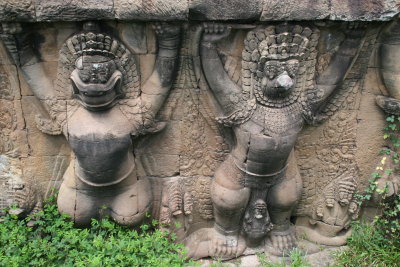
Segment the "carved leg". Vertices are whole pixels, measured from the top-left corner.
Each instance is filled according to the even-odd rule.
[[[240,224],[244,211],[249,199],[250,193],[250,189],[242,186],[239,182],[239,180],[242,174],[236,167],[231,158],[229,157],[216,171],[215,178],[212,185],[211,192],[214,208],[215,223],[214,226],[214,233],[211,238],[210,256],[229,258],[239,255],[244,251],[245,247],[244,239],[240,235]]]
[[[270,188],[268,192],[267,201],[268,208],[272,222],[275,226],[269,235],[269,240],[267,240],[267,248],[272,247],[271,253],[281,255],[290,250],[296,246],[296,241],[295,230],[293,226],[291,226],[290,217],[295,206],[300,198],[302,186],[300,176],[294,161],[292,165],[288,169],[285,175],[281,181]]]
[[[269,236],[273,248],[277,250],[274,254],[281,254],[291,249],[296,246],[296,241],[294,228],[290,225],[290,217],[293,209],[297,203],[299,196],[297,188],[298,185],[295,179],[286,179],[275,185],[269,190],[267,200],[272,223],[275,225]]]
[[[73,167],[73,163],[71,163],[64,175],[64,179],[59,191],[57,202],[60,213],[70,215],[75,224],[80,227],[89,226],[92,218],[99,218],[98,206],[100,206],[103,204],[97,202],[96,200],[88,196],[86,190],[78,185],[76,180]]]
[[[147,213],[149,213],[152,202],[152,196],[150,183],[148,179],[136,181],[136,177],[135,180],[132,184],[128,185],[120,185],[123,187],[123,191],[117,194],[113,199],[110,205],[111,217],[119,224],[129,226],[135,226],[143,222]]]
[[[61,213],[69,214],[74,221],[76,225],[82,227],[90,225],[92,218],[99,219],[105,216],[109,216],[121,225],[134,226],[139,224],[144,220],[146,213],[150,210],[152,198],[150,182],[146,180],[137,181],[136,175],[133,173],[119,184],[108,186],[103,186],[97,187],[85,184],[76,177],[73,168],[74,164],[72,162],[64,175],[64,180],[61,186],[58,197],[58,207]]]

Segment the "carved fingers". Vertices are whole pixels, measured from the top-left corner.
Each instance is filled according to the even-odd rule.
[[[359,22],[348,22],[343,25],[344,27],[343,31],[349,39],[350,38],[357,39],[361,38],[365,35],[366,29],[366,28],[368,24]]]
[[[203,26],[203,42],[211,42],[213,43],[225,38],[226,37],[230,34],[231,30],[231,26],[215,23],[204,23]]]
[[[181,26],[178,24],[169,23],[163,22],[158,22],[154,24],[153,25],[153,29],[154,29],[159,40],[170,39],[178,39],[181,31]]]

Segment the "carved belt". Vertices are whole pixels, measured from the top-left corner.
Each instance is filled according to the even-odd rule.
[[[251,188],[264,189],[268,188],[276,184],[283,179],[286,170],[288,165],[287,164],[280,170],[276,172],[267,174],[258,174],[250,172],[247,170],[241,167],[235,160],[233,156],[231,156],[234,163],[237,168],[243,173],[243,177],[241,178],[240,182],[243,186]]]
[[[97,183],[89,181],[81,176],[80,174],[79,176],[79,172],[75,171],[75,173],[76,177],[84,183],[95,187],[102,187],[114,185],[119,183],[126,179],[133,171],[135,167],[135,164],[132,164],[128,172],[119,178],[110,182],[102,183]],[[79,163],[75,162],[76,165],[77,163],[80,169]]]

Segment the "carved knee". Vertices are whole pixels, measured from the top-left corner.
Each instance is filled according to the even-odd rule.
[[[299,200],[301,191],[299,190],[297,181],[294,179],[288,180],[284,179],[283,181],[271,187],[268,192],[267,201],[268,205],[273,209],[286,210],[290,210],[297,202]]]
[[[230,210],[234,210],[243,209],[246,207],[250,194],[250,189],[244,187],[238,190],[233,190],[226,188],[222,186],[218,183],[214,181],[211,188],[211,194],[214,205],[219,209]]]
[[[215,177],[214,181],[220,185],[221,186],[228,189],[235,190],[239,190],[243,188],[244,187],[241,181],[243,174],[241,170],[239,170],[233,161],[233,157],[229,156],[228,157],[219,167],[216,171],[215,173]]]
[[[152,200],[151,188],[149,180],[139,180],[134,184],[130,186],[130,188],[121,194],[117,195],[112,202],[110,207],[111,211],[111,217],[118,223],[122,225],[130,226],[134,226],[138,225],[144,221],[146,216],[150,211]]]
[[[94,198],[84,194],[80,193],[78,189],[69,187],[62,183],[59,193],[57,201],[58,208],[61,213],[70,215],[75,224],[80,227],[89,226],[92,218],[98,218],[99,216],[97,204]]]
[[[228,189],[220,185],[214,181],[211,188],[211,194],[214,206],[215,224],[216,229],[223,234],[235,233],[239,230],[240,226],[240,221],[250,196],[250,188],[243,188],[236,190]]]

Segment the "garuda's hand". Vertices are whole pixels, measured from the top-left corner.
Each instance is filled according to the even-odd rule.
[[[204,23],[203,26],[203,34],[202,41],[205,42],[209,42],[213,43],[225,38],[229,35],[231,31],[231,27],[223,24],[211,23]]]
[[[163,22],[159,22],[161,23],[156,23],[153,25],[153,29],[155,30],[157,37],[161,42],[161,40],[178,39],[181,31],[181,26],[178,24],[169,23]]]

